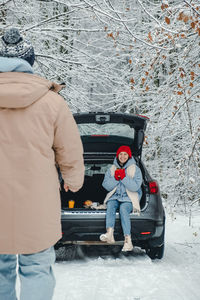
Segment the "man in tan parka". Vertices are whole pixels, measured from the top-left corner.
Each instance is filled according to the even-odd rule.
[[[66,190],[77,191],[82,187],[84,176],[83,149],[76,123],[64,99],[58,95],[61,86],[33,74],[34,50],[30,42],[23,38],[15,27],[5,32],[0,41],[0,300],[16,300],[15,288],[17,259],[18,259],[18,272],[21,284],[20,295],[20,300],[48,300],[52,299],[55,282],[52,270],[52,263],[56,260],[53,246],[61,237],[60,204],[59,183],[56,165],[60,167]]]

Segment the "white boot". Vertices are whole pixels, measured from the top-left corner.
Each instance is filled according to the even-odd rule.
[[[107,232],[104,234],[100,235],[100,240],[104,242],[108,242],[106,243],[111,244],[115,243],[114,237],[113,232],[114,234],[114,229],[110,227],[111,228],[107,228]]]
[[[133,245],[131,240],[131,236],[129,235],[125,235],[124,245],[122,249],[123,252],[132,251],[133,249]]]

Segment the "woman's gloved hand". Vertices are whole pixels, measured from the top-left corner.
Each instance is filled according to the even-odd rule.
[[[121,180],[126,176],[125,169],[119,169],[119,174],[118,172],[119,175],[117,176],[119,176]]]
[[[114,176],[117,181],[121,180],[126,176],[125,171],[125,169],[116,169]]]
[[[114,176],[117,181],[121,180],[120,179],[120,175],[119,174],[120,169],[116,169],[115,172]]]

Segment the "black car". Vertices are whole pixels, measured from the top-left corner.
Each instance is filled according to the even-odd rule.
[[[133,245],[138,246],[145,250],[148,256],[153,259],[157,258],[162,259],[164,251],[165,214],[157,181],[152,178],[146,168],[142,160],[142,149],[144,138],[144,133],[148,122],[148,118],[144,116],[121,113],[108,113],[96,112],[94,113],[78,113],[73,115],[79,128],[84,149],[85,177],[83,187],[76,193],[63,191],[63,181],[61,185],[61,193],[62,211],[61,218],[63,235],[61,240],[55,246],[56,250],[61,247],[72,248],[72,245],[84,245],[91,248],[99,246],[110,247],[114,249],[121,249],[124,239],[120,221],[119,214],[116,215],[116,221],[114,235],[116,243],[112,246],[107,245],[99,240],[99,236],[106,231],[105,225],[106,213],[106,209],[85,208],[85,201],[88,200],[102,205],[107,192],[102,186],[105,172],[112,164],[118,148],[122,145],[126,145],[131,148],[132,154],[141,170],[143,175],[143,182],[142,187],[143,195],[140,202],[141,210],[140,215],[131,213],[131,228]],[[68,208],[68,201],[72,199],[76,201],[74,208]]]

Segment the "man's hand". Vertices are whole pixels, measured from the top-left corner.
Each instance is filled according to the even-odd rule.
[[[69,190],[69,185],[68,187],[65,183],[64,186],[64,188],[67,193]]]

